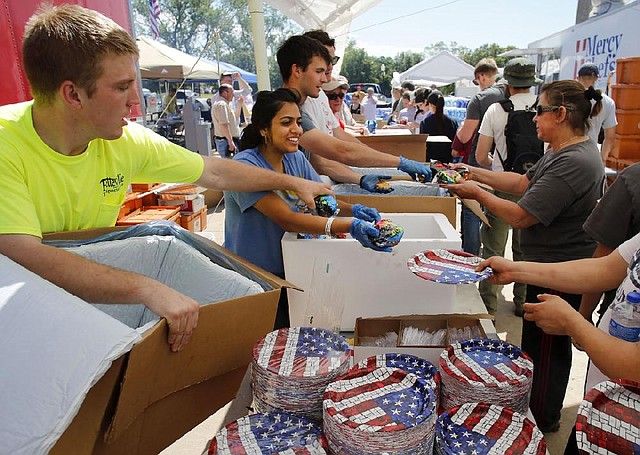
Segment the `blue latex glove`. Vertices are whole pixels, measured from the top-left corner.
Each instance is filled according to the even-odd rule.
[[[359,204],[354,204],[352,207],[352,216],[358,219],[370,222],[376,222],[381,220],[381,217],[378,211],[374,208],[373,208]]]
[[[372,224],[358,219],[354,219],[350,228],[350,235],[361,243],[365,247],[378,251],[387,252],[391,252],[393,249],[389,247],[385,248],[381,248],[375,245],[372,241],[372,239],[379,237],[379,231]]]
[[[422,180],[426,182],[430,182],[432,178],[431,168],[428,165],[404,158],[405,157],[400,156],[400,163],[398,169],[410,175],[413,180],[417,180],[420,175]]]
[[[370,192],[388,193],[394,190],[392,188],[388,189],[377,189],[376,184],[381,180],[387,180],[391,179],[391,176],[381,175],[370,174],[366,175],[363,175],[360,180],[360,187]]]

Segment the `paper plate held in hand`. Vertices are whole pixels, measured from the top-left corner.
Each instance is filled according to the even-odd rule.
[[[462,284],[475,283],[483,280],[491,276],[492,271],[489,267],[478,273],[474,270],[483,259],[474,255],[462,251],[452,250],[438,249],[425,251],[417,254],[408,259],[407,266],[413,273],[422,278],[434,282],[446,284]]]

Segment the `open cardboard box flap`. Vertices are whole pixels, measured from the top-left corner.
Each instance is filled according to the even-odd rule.
[[[228,260],[245,267],[273,286],[274,290],[201,306],[197,328],[189,344],[180,353],[172,353],[167,342],[167,326],[164,319],[146,332],[142,341],[135,345],[131,351],[117,360],[98,383],[90,390],[75,418],[53,448],[51,454],[83,454],[118,455],[122,453],[139,454],[156,454],[234,398],[252,357],[252,349],[255,343],[272,330],[281,288],[292,287],[289,283],[243,260],[206,238],[200,238],[210,247],[224,253]],[[44,236],[46,240],[84,240],[93,238],[123,228],[103,228],[48,234]]]

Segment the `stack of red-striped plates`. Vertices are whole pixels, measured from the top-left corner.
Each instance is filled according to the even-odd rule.
[[[326,454],[327,444],[320,425],[302,417],[287,413],[274,411],[269,413],[249,415],[241,418],[227,425],[219,431],[209,445],[208,455],[266,454],[317,455]]]
[[[312,419],[320,420],[322,416],[322,393],[330,382],[348,370],[350,357],[350,347],[344,338],[333,332],[325,329],[304,327],[295,327],[277,330],[268,334],[253,347],[252,384],[255,409],[261,412],[272,410],[282,410],[299,414]]]
[[[435,381],[433,375],[425,379],[397,368],[357,365],[344,376],[328,385],[323,397],[323,422],[325,435],[328,441],[330,452],[336,454],[351,454],[364,455],[390,453],[414,454],[431,453],[433,444],[435,421],[437,414],[437,397],[433,385]]]
[[[447,409],[469,402],[484,402],[510,408],[523,414],[527,414],[533,377],[533,363],[529,356],[514,345],[502,341],[478,338],[454,343],[445,349],[440,356],[440,370],[442,377],[442,408]]]
[[[578,410],[576,422],[576,436],[578,448],[585,453],[608,454],[640,454],[640,383],[626,380],[616,380],[601,382],[588,391]]]
[[[546,444],[542,432],[528,419],[523,415],[510,409],[499,406],[482,403],[467,403],[455,407],[439,416],[436,425],[436,439],[433,455],[449,455],[472,454],[478,455],[507,454],[513,455],[524,454],[537,455],[546,453]]]

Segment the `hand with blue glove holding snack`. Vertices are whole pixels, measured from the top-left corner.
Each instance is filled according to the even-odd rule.
[[[380,221],[381,217],[378,211],[374,208],[369,207],[359,204],[353,204],[351,208],[351,213],[353,217],[362,220],[374,223]]]
[[[380,231],[371,224],[367,222],[358,219],[354,219],[350,228],[350,235],[365,247],[378,251],[385,252],[392,252],[392,247],[379,247],[372,241],[380,237]]]
[[[401,156],[400,157],[400,163],[397,169],[405,172],[414,180],[420,181],[426,183],[431,182],[432,177],[432,173],[429,165],[412,160],[407,159]]]
[[[361,188],[371,192],[382,193],[388,193],[394,190],[393,189],[386,180],[393,178],[391,176],[383,175],[368,174],[364,175],[360,178],[360,186]]]

